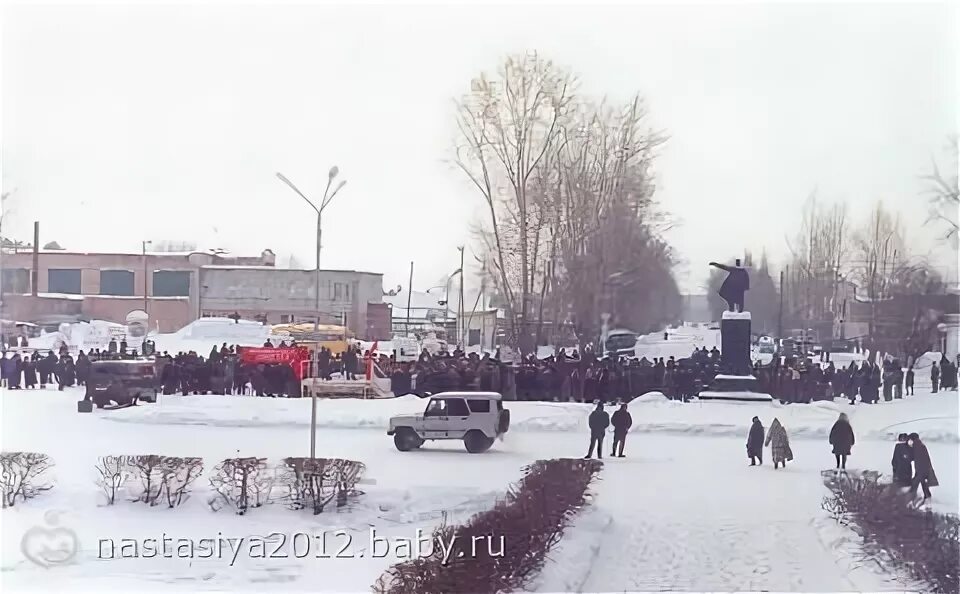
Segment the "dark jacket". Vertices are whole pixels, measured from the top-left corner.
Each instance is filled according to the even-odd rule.
[[[589,417],[589,425],[592,435],[602,435],[610,424],[610,419],[609,415],[605,410],[597,409],[592,412]]]
[[[912,454],[915,467],[915,480],[928,480],[928,486],[937,486],[938,484],[932,465],[931,459],[928,450],[924,444],[918,440],[914,440],[914,444],[912,448]]]
[[[897,443],[894,449],[892,461],[892,468],[894,481],[900,483],[909,483],[912,479],[912,465],[913,455],[911,449],[907,443]]]
[[[632,424],[632,418],[629,412],[625,410],[619,409],[612,414],[612,424],[614,428],[614,433],[622,435],[627,433]]]
[[[746,446],[747,448],[747,456],[750,457],[756,456],[758,457],[762,456],[763,445],[764,441],[764,427],[760,421],[754,421],[749,432]]]
[[[833,447],[833,453],[837,455],[850,455],[851,449],[855,442],[854,434],[851,425],[847,422],[843,422],[839,420],[832,427],[829,437],[829,442]]]

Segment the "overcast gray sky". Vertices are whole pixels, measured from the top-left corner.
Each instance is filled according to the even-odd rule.
[[[700,293],[710,259],[725,259],[748,249],[782,259],[803,201],[815,188],[822,200],[848,200],[854,216],[863,218],[878,197],[902,213],[917,251],[933,249],[920,179],[957,130],[957,10],[950,4],[873,5],[757,4],[562,6],[272,6],[176,5],[41,6],[33,4],[4,6],[2,52],[3,190],[16,188],[3,233],[29,240],[34,219],[42,220],[42,241],[56,240],[67,249],[137,251],[142,239],[182,239],[251,255],[269,246],[283,258],[292,252],[305,267],[313,265],[314,219],[307,206],[273,176],[280,170],[310,196],[322,193],[330,165],[337,164],[348,184],[325,214],[323,266],[384,272],[386,286],[405,284],[410,260],[417,261],[415,286],[423,290],[458,266],[456,246],[469,240],[470,219],[480,211],[481,198],[449,164],[454,134],[451,99],[469,89],[469,80],[482,70],[493,71],[506,53],[535,49],[580,74],[582,92],[622,101],[638,90],[646,97],[653,124],[672,136],[656,165],[658,199],[678,220],[669,237],[686,262],[677,269],[683,288]],[[944,264],[951,251],[936,253]]]

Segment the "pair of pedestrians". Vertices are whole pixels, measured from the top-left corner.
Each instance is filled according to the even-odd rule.
[[[591,435],[589,449],[585,459],[591,458],[596,447],[597,458],[602,460],[603,440],[607,429],[612,423],[614,430],[611,457],[625,457],[623,451],[627,433],[632,425],[632,418],[627,408],[627,403],[622,403],[620,407],[613,415],[612,420],[610,416],[603,408],[603,404],[601,401],[590,415],[588,422]]]

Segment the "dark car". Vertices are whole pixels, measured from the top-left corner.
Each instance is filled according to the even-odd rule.
[[[100,409],[114,401],[117,405],[129,405],[141,400],[149,402],[156,402],[157,394],[156,372],[154,362],[148,360],[116,361],[96,361],[92,363],[86,389],[86,399],[91,400]]]

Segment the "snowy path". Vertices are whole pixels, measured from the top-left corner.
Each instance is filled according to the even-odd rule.
[[[797,459],[788,469],[774,471],[768,460],[765,466],[750,468],[743,454],[743,440],[720,438],[671,438],[631,435],[628,439],[628,459],[605,459],[605,467],[594,489],[593,511],[586,512],[583,526],[579,518],[564,537],[564,543],[545,570],[539,591],[865,591],[903,589],[896,577],[861,568],[845,552],[830,545],[840,528],[825,518],[819,506],[826,492],[819,473],[832,461],[823,443],[797,439],[792,445]],[[885,452],[871,444],[854,451],[865,468],[874,467]],[[956,447],[939,451],[941,468],[956,465]],[[939,494],[943,503],[957,500],[956,492]]]

